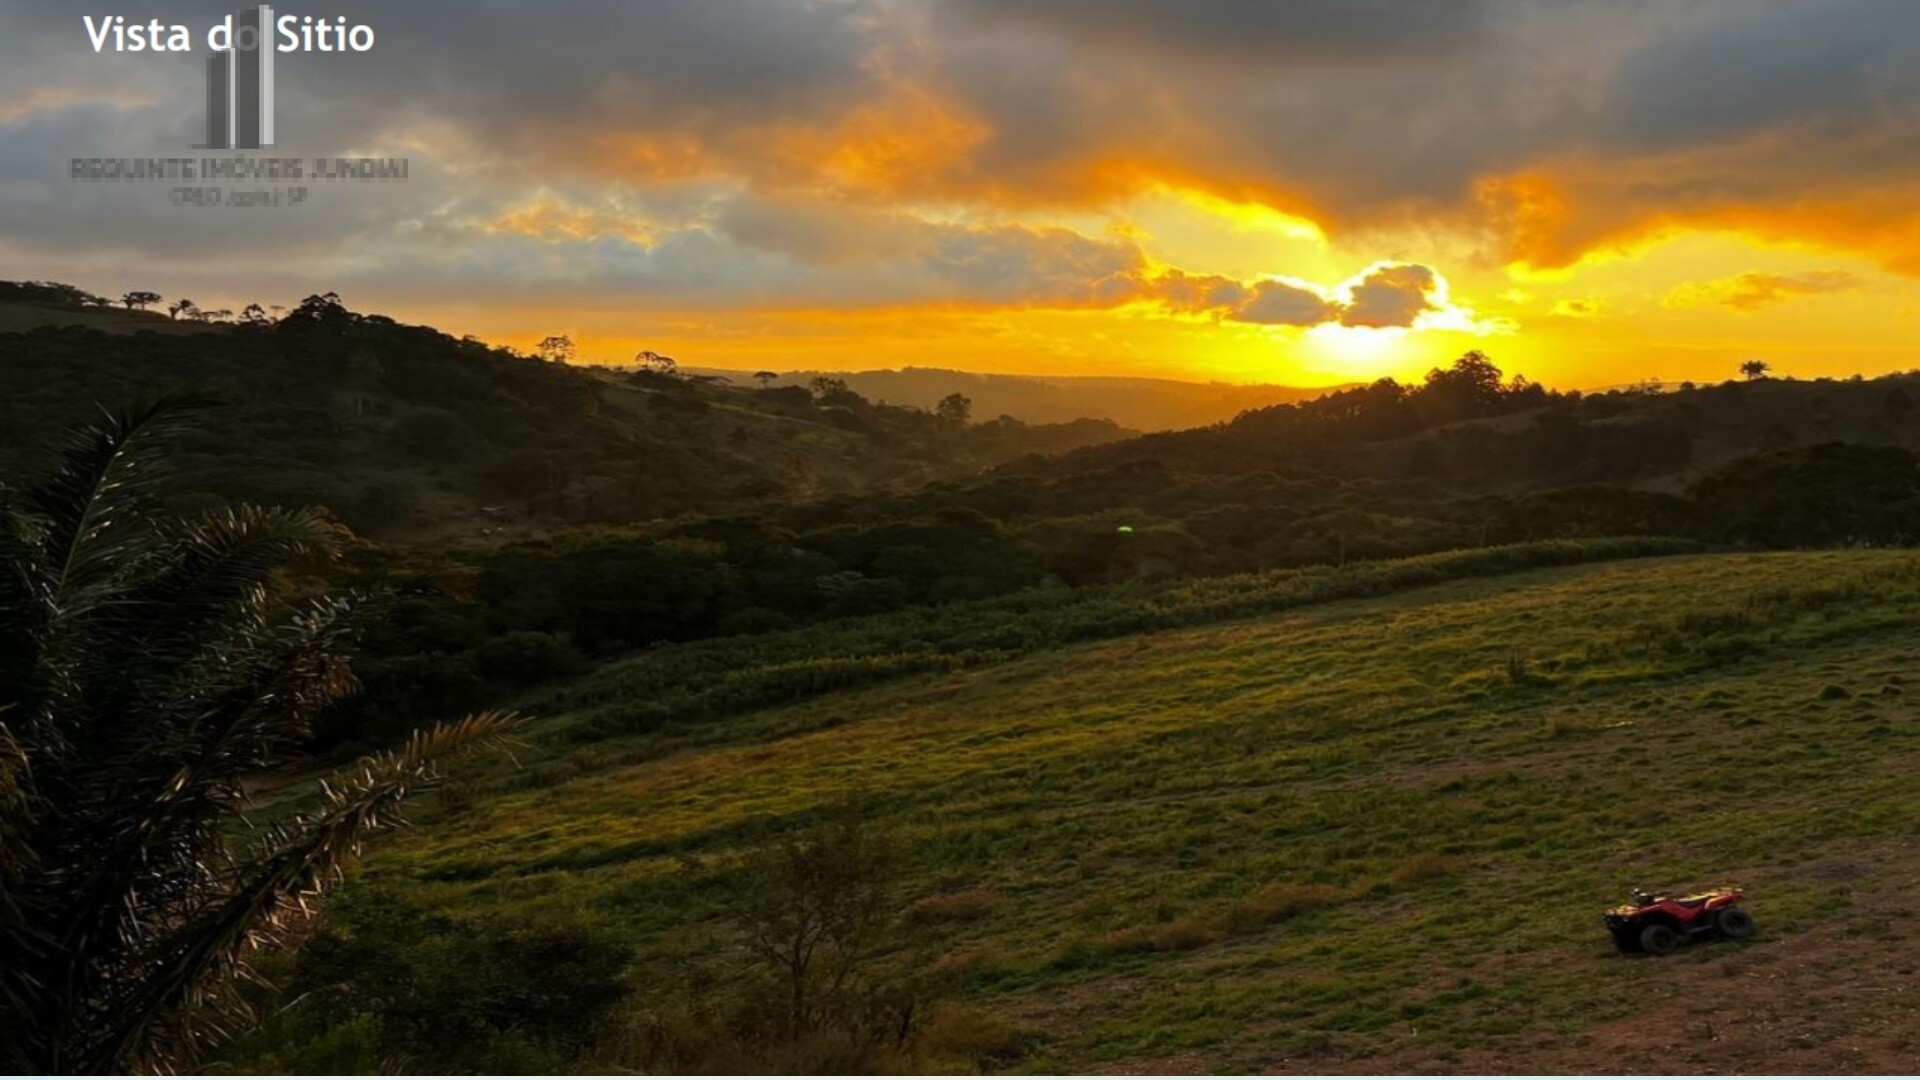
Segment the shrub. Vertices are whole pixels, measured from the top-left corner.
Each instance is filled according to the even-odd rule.
[[[602,1046],[611,1064],[666,1072],[807,1073],[897,1072],[915,1026],[914,996],[876,962],[899,920],[893,888],[899,853],[893,841],[844,814],[805,835],[777,842],[749,856],[739,870],[739,886],[727,911],[733,946],[719,961],[692,965],[673,994],[644,1008]]]
[[[474,650],[474,658],[483,676],[521,685],[531,685],[579,674],[587,665],[587,659],[563,637],[545,632],[522,630],[491,638]]]
[[[223,1060],[236,1071],[358,1073],[408,1071],[511,1073],[567,1071],[630,992],[625,977],[632,946],[603,926],[583,922],[529,925],[517,920],[480,920],[431,914],[404,901],[405,893],[381,886],[362,886],[348,892],[325,928],[308,942],[275,981],[285,988],[283,1000],[265,1002],[269,1019],[259,1032],[226,1049]]]

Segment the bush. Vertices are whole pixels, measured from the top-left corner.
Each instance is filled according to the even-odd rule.
[[[342,894],[321,931],[273,973],[282,992],[256,1010],[269,1016],[262,1026],[227,1049],[223,1060],[237,1071],[353,1074],[396,1071],[473,1072],[500,1074],[563,1072],[590,1046],[630,989],[625,977],[632,946],[606,928],[581,921],[555,925],[472,919],[427,912],[406,904],[403,891],[362,884]]]
[[[691,966],[669,997],[654,1000],[602,1045],[602,1056],[615,1066],[678,1073],[847,1073],[901,1070],[915,1023],[915,998],[876,962],[897,927],[899,906],[894,894],[898,852],[892,841],[844,813],[803,836],[777,842],[749,856],[738,870],[738,885],[727,911],[732,947],[717,960]]]
[[[486,677],[520,685],[531,685],[579,674],[587,665],[587,659],[562,636],[538,631],[515,631],[487,640],[472,653],[480,671]]]

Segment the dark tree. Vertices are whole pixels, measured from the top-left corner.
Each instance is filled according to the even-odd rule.
[[[760,384],[763,389],[768,387],[778,376],[777,372],[763,370],[758,372],[753,376]]]
[[[866,404],[866,399],[853,390],[845,379],[825,376],[818,376],[810,381],[809,386],[816,402],[824,406],[853,407]]]
[[[1751,359],[1741,363],[1739,367],[1740,373],[1749,381],[1762,379],[1771,371],[1770,366],[1767,362],[1757,359]]]
[[[167,307],[170,318],[177,319],[184,315],[197,311],[197,307],[192,300],[183,297]]]
[[[335,330],[342,329],[357,322],[360,318],[346,307],[337,293],[329,292],[307,296],[293,309],[279,319],[281,329],[297,333],[312,330]]]
[[[941,421],[956,427],[963,427],[970,421],[972,405],[971,399],[957,392],[943,397],[936,405],[935,414]]]
[[[1421,402],[1441,421],[1476,417],[1494,410],[1502,400],[1504,389],[1502,370],[1488,357],[1476,349],[1466,353],[1445,369],[1435,368],[1427,374]]]
[[[536,352],[544,360],[555,363],[568,363],[575,357],[576,349],[573,340],[568,335],[553,335],[542,339],[536,346]]]
[[[111,301],[68,284],[49,281],[0,281],[0,302],[15,302],[38,303],[64,307],[110,306]]]
[[[0,490],[0,956],[0,1062],[9,1072],[88,1073],[191,1070],[202,1042],[246,1018],[235,991],[255,953],[280,943],[372,830],[394,823],[404,797],[434,783],[436,760],[505,738],[513,718],[489,713],[416,734],[398,751],[372,756],[323,786],[308,810],[264,824],[244,818],[246,781],[295,768],[315,714],[356,685],[340,651],[358,606],[353,598],[293,599],[277,595],[275,571],[290,562],[331,556],[337,531],[317,513],[226,506],[186,521],[156,511],[154,441],[192,410],[174,401],[107,416],[73,435],[54,472],[34,487]]]
[[[899,859],[888,838],[873,833],[850,817],[824,826],[811,835],[789,839],[757,854],[750,869],[756,886],[747,894],[737,913],[747,950],[784,987],[785,1037],[797,1039],[813,1032],[836,1007],[834,999],[852,989],[870,950],[885,932],[898,906],[893,897],[894,868]]]
[[[127,309],[136,309],[145,310],[148,306],[160,302],[162,298],[161,294],[149,291],[131,291],[123,294],[121,301]]]
[[[648,350],[643,350],[635,355],[635,362],[642,371],[658,375],[669,376],[676,374],[678,367],[677,362],[674,358]]]

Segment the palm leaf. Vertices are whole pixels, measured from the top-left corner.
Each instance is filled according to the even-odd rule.
[[[318,809],[262,831],[245,822],[242,779],[292,764],[319,711],[357,687],[342,655],[364,597],[326,597],[292,608],[274,596],[274,572],[293,560],[334,555],[339,533],[319,513],[237,507],[178,522],[158,513],[155,482],[163,473],[153,443],[201,404],[176,398],[103,417],[74,436],[48,480],[26,489],[0,488],[0,928],[0,1062],[17,1071],[110,1071],[188,1066],[195,1047],[223,1029],[249,954],[278,940],[289,918],[332,882],[371,832],[398,822],[403,800],[437,781],[439,762],[510,738],[515,717],[487,713],[419,734],[394,753],[374,756],[322,787]],[[235,844],[236,824],[258,842]]]
[[[340,530],[318,511],[265,508],[243,505],[217,509],[185,523],[169,539],[169,562],[128,596],[124,622],[141,630],[154,621],[169,637],[193,641],[202,620],[218,619],[228,606],[246,600],[253,590],[264,587],[275,569],[298,559],[331,558],[338,552]]]
[[[205,398],[176,396],[157,399],[120,412],[105,411],[95,423],[72,432],[50,476],[24,493],[23,508],[44,521],[41,567],[48,602],[63,609],[75,594],[120,567],[119,557],[128,553],[124,531],[145,524],[133,513],[152,492],[152,486],[162,473],[154,439],[179,428],[191,413],[212,404]]]
[[[112,1048],[113,1061],[140,1057],[140,1041],[149,1030],[180,1031],[181,1025],[168,1023],[180,1010],[233,1006],[217,998],[215,988],[228,981],[217,977],[242,967],[249,951],[274,942],[293,916],[307,914],[312,898],[341,877],[345,866],[372,832],[401,823],[398,810],[408,796],[437,784],[440,763],[477,751],[511,744],[521,718],[512,713],[484,712],[414,734],[401,750],[364,758],[350,770],[320,785],[324,807],[268,831],[260,850],[245,863],[249,871],[214,904],[160,943],[147,969],[151,972],[116,1008],[120,1030]]]

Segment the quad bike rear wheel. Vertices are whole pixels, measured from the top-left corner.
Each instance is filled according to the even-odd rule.
[[[1741,939],[1750,936],[1754,930],[1754,921],[1749,913],[1738,907],[1726,907],[1715,914],[1715,926],[1722,937],[1729,939]]]
[[[1640,937],[1640,943],[1645,952],[1654,955],[1668,955],[1677,949],[1681,940],[1679,932],[1672,927],[1661,922],[1643,928]]]

